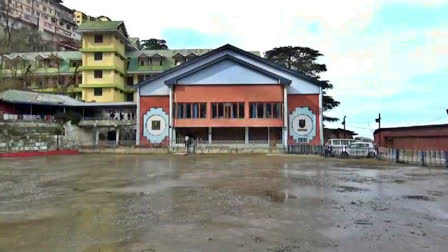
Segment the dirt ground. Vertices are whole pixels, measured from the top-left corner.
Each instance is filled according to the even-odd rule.
[[[448,251],[448,170],[395,165],[386,162],[371,160],[338,160],[317,157],[246,155],[193,156],[151,155],[91,155],[30,158],[26,159],[0,159],[0,251],[59,251],[91,252],[140,251],[316,251]]]

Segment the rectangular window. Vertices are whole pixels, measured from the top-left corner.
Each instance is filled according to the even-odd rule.
[[[282,114],[282,103],[252,103],[248,106],[250,106],[250,118],[263,118],[270,119],[274,118],[275,119],[279,119],[283,117]]]
[[[281,104],[275,103],[273,107],[273,118],[281,118]]]
[[[181,119],[202,119],[206,118],[207,114],[207,112],[206,103],[177,103],[175,107],[176,109],[176,118]]]
[[[238,118],[243,119],[245,116],[245,104],[243,103],[239,103],[239,109]]]
[[[102,88],[94,88],[94,96],[102,96],[102,90],[103,92]]]
[[[103,74],[102,70],[95,70],[94,73],[94,77],[95,79],[99,79],[103,78]]]
[[[126,95],[128,103],[129,102],[133,102],[134,100],[134,93],[127,93]]]
[[[244,103],[212,103],[212,118],[215,119],[233,119],[244,118]]]
[[[94,55],[94,60],[97,61],[101,61],[103,58],[103,53],[101,52],[95,52]]]
[[[265,118],[272,118],[272,104],[265,104],[265,112],[266,110],[265,114]]]
[[[76,67],[74,68],[81,66],[81,61],[77,60],[74,60],[70,61],[70,67]]]
[[[260,103],[261,104],[257,104],[257,118],[264,118],[264,104]]]
[[[103,35],[101,34],[95,34],[94,37],[94,42],[97,43],[103,43]]]
[[[197,103],[193,104],[192,105],[192,118],[199,118],[199,104],[195,104]]]
[[[191,108],[191,104],[185,104],[185,114],[186,118],[192,118]]]
[[[127,85],[129,86],[133,86],[134,82],[134,77],[132,76],[128,77],[127,78]]]
[[[206,103],[200,103],[200,118],[206,118],[206,111],[207,113]]]

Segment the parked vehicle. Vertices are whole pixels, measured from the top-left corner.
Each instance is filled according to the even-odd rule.
[[[356,137],[354,138],[355,142],[366,142],[373,143],[373,140],[371,138],[363,137]]]
[[[326,144],[329,155],[334,156],[340,156],[345,148],[354,142],[354,140],[352,139],[329,139]]]
[[[356,157],[364,157],[373,158],[377,156],[377,152],[376,148],[372,143],[368,142],[355,142],[346,147],[345,147],[340,156],[343,158]]]

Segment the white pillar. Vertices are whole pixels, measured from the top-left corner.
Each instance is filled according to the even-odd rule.
[[[267,130],[267,134],[268,142],[267,140],[268,144],[268,147],[270,147],[270,127],[268,127]]]
[[[173,145],[173,88],[171,85],[169,88],[169,119],[168,117],[169,123],[169,147],[171,148]]]
[[[116,128],[116,145],[119,145],[120,133],[120,128],[118,128],[120,127]]]
[[[172,139],[173,137],[172,142],[172,146],[175,147],[177,143],[176,136],[177,138],[176,134],[176,130],[173,126],[172,133]]]
[[[245,127],[245,143],[246,145],[249,144],[249,127]]]
[[[322,87],[320,87],[319,104],[319,117],[320,137],[321,141],[320,142],[323,147],[324,143],[323,128],[323,98]]]
[[[284,116],[283,114],[284,119],[283,138],[283,143],[285,150],[288,146],[288,96],[287,91],[288,87],[286,86],[284,86],[284,109],[283,107]]]
[[[136,145],[140,145],[140,136],[142,131],[140,123],[140,109],[141,111],[140,104],[140,87],[138,87],[137,90],[137,108],[135,118],[136,116]]]
[[[208,144],[210,144],[211,146],[212,142],[212,127],[209,127],[208,134]]]
[[[99,143],[99,128],[96,127],[95,129],[96,129],[95,144],[97,147]]]

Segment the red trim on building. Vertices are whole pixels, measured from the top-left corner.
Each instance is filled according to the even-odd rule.
[[[140,131],[140,145],[147,147],[169,146],[169,140],[168,136],[161,144],[156,144],[154,145],[149,142],[143,134],[144,128],[144,114],[145,114],[152,108],[162,108],[165,113],[169,116],[169,96],[141,96],[140,99],[140,124],[139,126],[141,130]]]
[[[0,158],[23,158],[27,157],[44,156],[66,155],[76,155],[80,154],[78,150],[56,150],[54,151],[47,151],[43,152],[39,151],[21,152],[9,153],[0,153]]]
[[[314,145],[320,145],[321,143],[320,134],[321,136],[320,119],[319,98],[319,94],[288,94],[288,116],[298,107],[306,107],[310,108],[312,112],[316,115],[316,121],[315,126],[317,126],[316,135],[313,139],[309,144]],[[295,140],[288,134],[288,144],[296,144]]]

